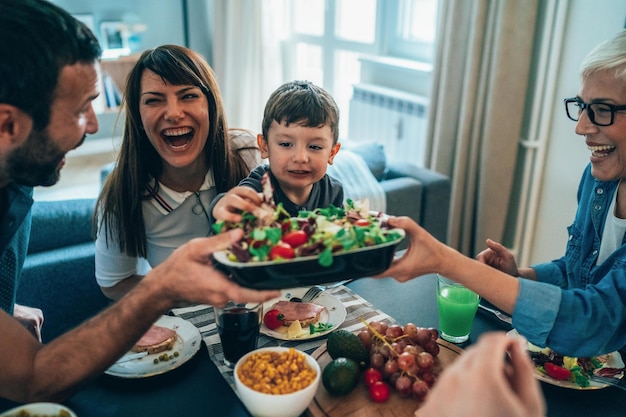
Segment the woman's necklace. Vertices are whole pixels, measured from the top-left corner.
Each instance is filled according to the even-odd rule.
[[[192,212],[196,215],[200,216],[199,215],[203,214],[206,218],[209,225],[209,229],[210,229],[211,222],[210,221],[209,216],[200,198],[200,191],[196,191],[195,193],[196,201],[193,207],[192,208]],[[210,234],[210,230],[209,230],[209,234]]]

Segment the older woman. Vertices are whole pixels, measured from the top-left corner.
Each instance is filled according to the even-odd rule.
[[[381,276],[393,276],[402,281],[425,273],[438,272],[465,285],[513,316],[513,326],[533,344],[549,347],[568,356],[592,356],[620,349],[626,345],[626,180],[626,141],[626,30],[596,47],[582,62],[582,86],[577,96],[564,100],[567,117],[577,122],[575,132],[585,138],[585,144],[591,152],[589,166],[584,170],[578,193],[579,204],[574,222],[569,228],[569,239],[565,255],[560,259],[526,268],[518,268],[513,255],[500,244],[488,240],[488,249],[480,253],[477,262],[436,241],[421,228],[407,219],[390,219],[392,225],[405,228],[411,238],[410,249]]]
[[[224,192],[237,185],[261,160],[254,136],[244,131],[232,131],[228,129],[219,90],[213,71],[202,57],[190,49],[173,45],[165,45],[144,52],[130,73],[124,93],[125,126],[122,143],[115,167],[108,177],[98,200],[96,252],[96,278],[104,294],[113,299],[120,298],[141,279],[146,260],[149,267],[155,267],[170,255],[172,251],[191,239],[209,235],[210,227],[207,210],[210,202],[217,193]]]

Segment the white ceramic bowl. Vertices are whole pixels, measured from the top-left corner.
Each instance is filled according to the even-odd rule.
[[[54,403],[44,402],[40,402],[38,403],[33,403],[20,406],[6,411],[0,415],[0,417],[9,417],[17,415],[21,412],[27,412],[31,415],[44,416],[52,416],[56,417],[60,415],[61,411],[65,411],[66,412],[65,416],[73,417],[77,417],[73,411],[62,405]]]
[[[271,347],[257,349],[245,355],[235,364],[234,375],[237,392],[239,397],[251,414],[255,417],[298,417],[305,411],[317,392],[321,377],[321,373],[319,365],[313,357],[301,351],[297,350],[298,353],[304,356],[308,364],[316,373],[316,378],[310,385],[298,391],[289,394],[275,395],[267,394],[256,391],[248,387],[241,382],[238,376],[238,370],[242,363],[246,361],[248,357],[255,353],[271,351],[281,353],[289,351],[289,348],[279,347]]]

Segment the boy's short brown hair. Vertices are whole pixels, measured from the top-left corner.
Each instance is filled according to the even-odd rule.
[[[320,127],[328,125],[333,135],[333,143],[336,144],[338,140],[339,109],[333,97],[324,89],[308,81],[291,81],[282,85],[272,93],[266,104],[262,124],[263,137],[267,140],[268,130],[273,120],[279,123],[284,122],[287,126],[292,123],[296,123],[306,127]]]

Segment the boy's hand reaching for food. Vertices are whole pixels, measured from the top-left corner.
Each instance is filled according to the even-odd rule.
[[[217,220],[222,220],[235,223],[242,221],[242,212],[254,213],[261,205],[263,201],[261,194],[249,187],[243,186],[237,186],[228,191],[216,204],[213,209],[212,215]]]

